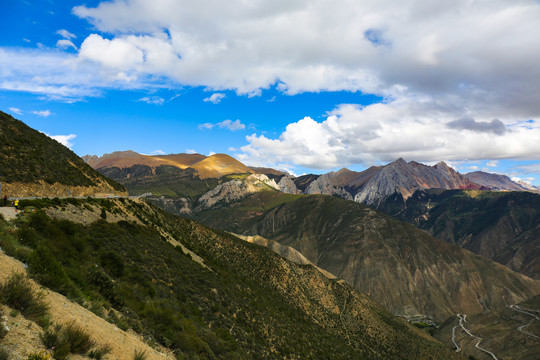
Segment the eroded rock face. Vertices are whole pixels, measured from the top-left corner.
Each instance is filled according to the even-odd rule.
[[[353,196],[342,187],[333,184],[332,178],[332,173],[326,174],[320,176],[315,180],[309,184],[305,191],[306,194],[317,194],[330,195],[342,198],[348,200],[353,200]]]
[[[283,176],[279,181],[277,185],[279,186],[279,190],[282,192],[290,194],[298,194],[299,192],[294,182],[290,176]]]
[[[222,205],[225,205],[238,200],[248,195],[269,187],[275,190],[279,190],[280,188],[273,179],[269,179],[265,174],[251,174],[245,178],[232,180],[220,185],[203,195],[199,200],[195,210],[199,211]]]
[[[354,197],[354,201],[371,205],[376,204],[386,197],[396,193],[401,194],[404,200],[410,197],[416,190],[433,188],[444,189],[480,189],[481,186],[472,182],[451,168],[443,162],[440,162],[434,166],[429,166],[412,161],[408,163],[401,158],[381,168],[365,185]]]

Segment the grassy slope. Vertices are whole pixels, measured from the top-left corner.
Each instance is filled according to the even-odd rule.
[[[524,299],[539,292],[539,284],[518,275],[495,263],[462,250],[458,247],[433,238],[424,232],[360,204],[327,196],[287,196],[274,192],[256,194],[224,209],[211,210],[197,215],[199,220],[210,226],[248,235],[259,235],[293,247],[318,266],[344,278],[358,290],[369,294],[395,312],[417,312],[429,315],[440,321],[459,311],[477,313],[487,309],[505,307],[504,298],[517,298]],[[273,201],[266,201],[264,206],[260,198],[265,196]]]
[[[157,166],[153,172],[149,166],[139,165],[121,169],[117,167],[103,168],[98,170],[104,175],[109,177],[123,184],[128,190],[131,195],[139,195],[150,192],[156,196],[166,196],[174,198],[183,197],[196,201],[201,195],[212,189],[219,184],[220,180],[212,178],[203,180],[196,176],[193,169],[181,169],[171,166]]]
[[[51,138],[29,127],[5,113],[0,112],[0,181],[8,183],[31,183],[43,180],[50,184],[56,183],[75,186],[89,186],[96,185],[102,182],[108,183],[114,190],[124,191],[123,186],[104,177],[95,171],[74,153]]]
[[[172,348],[185,357],[241,359],[279,358],[348,359],[368,358],[373,359],[435,359],[442,353],[447,358],[459,358],[455,354],[391,315],[370,299],[353,291],[345,284],[327,279],[310,266],[299,266],[286,261],[264,248],[249,244],[229,235],[212,231],[194,222],[175,217],[145,204],[130,201],[68,200],[80,208],[88,204],[101,206],[103,211],[119,213],[126,208],[149,227],[127,222],[113,223],[99,222],[86,226],[66,221],[54,220],[39,212],[21,219],[15,237],[7,224],[2,224],[2,248],[26,260],[35,277],[48,285],[85,303],[95,311],[124,327],[130,327]],[[164,230],[200,255],[211,270],[203,268],[180,250],[163,240]],[[61,208],[66,201],[33,201],[34,207],[55,205]],[[111,306],[119,311],[120,315],[110,310]]]

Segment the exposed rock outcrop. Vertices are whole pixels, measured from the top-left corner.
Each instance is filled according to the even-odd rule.
[[[342,198],[348,200],[353,200],[352,195],[343,188],[339,186],[334,185],[332,181],[334,173],[328,173],[320,176],[314,181],[309,184],[305,191],[306,194],[317,194],[330,195]]]
[[[290,194],[298,194],[299,192],[294,182],[290,176],[283,176],[279,181],[277,185],[279,186],[279,190],[282,192]]]
[[[280,189],[273,179],[269,179],[265,174],[252,174],[242,179],[237,179],[229,181],[218,186],[212,190],[201,196],[195,210],[199,211],[223,205],[225,205],[243,198],[248,195],[269,187],[275,190],[279,190]]]

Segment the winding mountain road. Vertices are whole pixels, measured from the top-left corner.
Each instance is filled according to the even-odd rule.
[[[527,327],[533,323],[535,321],[536,321],[540,320],[540,317],[534,314],[533,312],[535,312],[540,313],[540,311],[527,309],[522,308],[516,305],[512,305],[508,306],[513,310],[533,317],[531,321],[526,324],[520,326],[516,329],[522,333],[540,340],[540,337],[524,330],[523,329]]]
[[[490,355],[494,360],[498,360],[498,359],[495,354],[490,351],[480,347],[479,344],[484,340],[480,337],[473,335],[471,331],[464,326],[463,323],[467,321],[466,319],[467,315],[465,314],[456,314],[456,315],[459,319],[459,325],[455,326],[453,327],[452,332],[452,341],[456,347],[456,352],[458,352],[462,350],[462,348],[456,343],[455,338],[455,329],[459,326],[463,329],[463,331],[469,335],[470,336],[478,340],[476,344],[475,343],[475,347],[481,351]]]

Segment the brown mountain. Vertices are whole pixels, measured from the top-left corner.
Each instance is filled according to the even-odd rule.
[[[490,173],[480,171],[471,172],[464,175],[465,177],[475,183],[483,186],[492,190],[520,191],[536,190],[531,187],[524,184],[520,184],[511,180],[508,176]]]
[[[328,196],[315,196],[287,195],[272,191],[264,191],[227,206],[195,214],[198,220],[210,226],[246,235],[258,235],[296,249],[314,264],[346,280],[357,290],[367,293],[395,313],[411,315],[424,314],[441,322],[456,313],[476,314],[493,309],[503,308],[506,304],[521,301],[540,292],[540,283],[520,274],[516,273],[501,265],[456,246],[437,239],[411,225],[403,223],[361,204]]]
[[[465,190],[428,190],[419,191],[405,201],[398,195],[388,198],[380,204],[378,209],[400,220],[408,222],[447,242],[455,244],[505,265],[514,270],[540,280],[540,194],[526,191],[506,191],[502,192]]]
[[[155,168],[162,166],[171,166],[183,170],[189,168],[193,168],[200,179],[215,178],[230,174],[249,173],[255,172],[237,160],[226,154],[215,154],[207,157],[200,154],[180,154],[158,155],[145,155],[137,153],[133,151],[120,151],[109,154],[105,154],[101,157],[87,155],[82,158],[90,165],[101,172],[110,172],[112,168],[124,169],[136,166],[145,166],[151,169],[150,173],[155,175]]]

